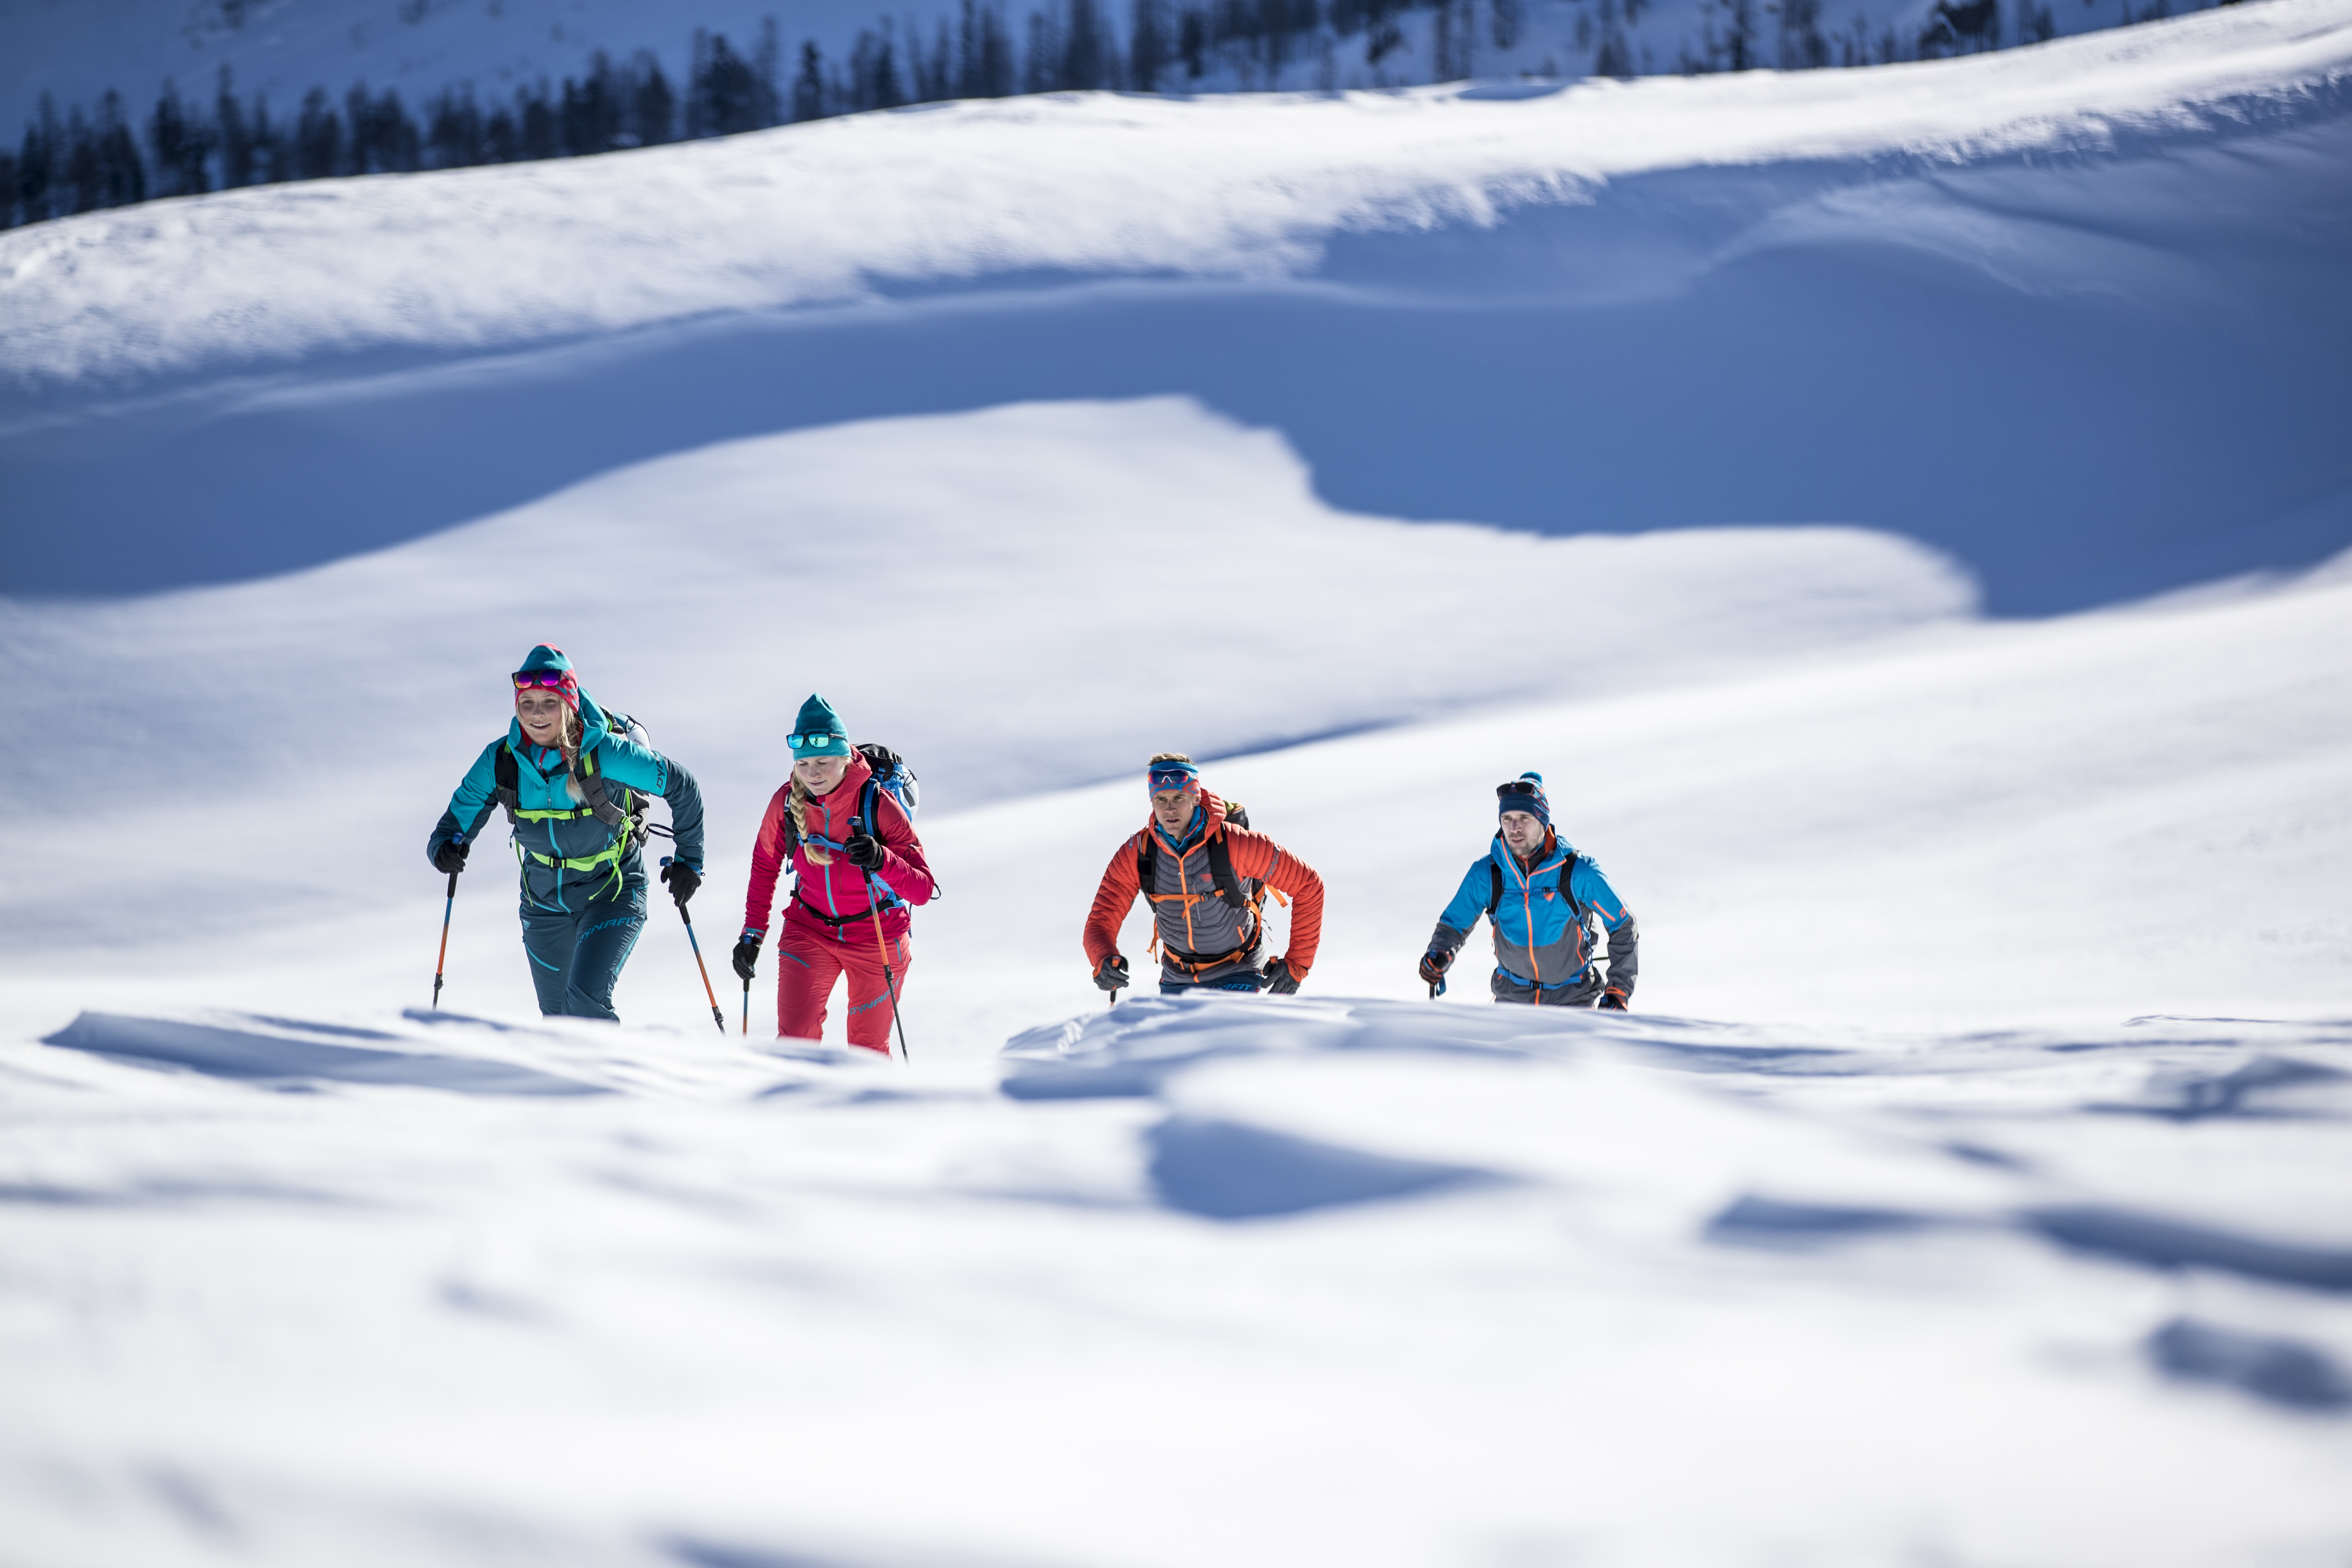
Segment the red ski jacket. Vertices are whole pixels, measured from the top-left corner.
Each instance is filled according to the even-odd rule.
[[[886,791],[877,791],[874,833],[885,847],[884,864],[873,875],[905,903],[895,906],[885,900],[881,920],[885,933],[893,938],[906,934],[912,921],[907,906],[927,903],[936,889],[920,842],[902,806]],[[795,847],[791,867],[796,877],[795,902],[805,906],[800,916],[841,931],[851,921],[869,934],[867,875],[839,852],[830,853],[830,864],[816,864],[804,842]],[[790,815],[790,780],[772,795],[754,844],[744,926],[747,938],[765,935],[783,861]],[[845,841],[872,768],[855,752],[840,784],[825,795],[810,797],[804,809],[808,834],[835,842]]]

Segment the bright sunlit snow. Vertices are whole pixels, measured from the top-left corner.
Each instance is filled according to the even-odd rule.
[[[1592,86],[1518,100],[1457,91],[1177,104],[1096,97],[927,110],[572,163],[233,192],[0,236],[0,777],[19,825],[0,900],[0,1563],[905,1566],[2340,1564],[2352,1524],[2352,484],[2346,0],[2269,3],[1931,68]],[[677,914],[659,895],[605,1026],[537,1017],[497,843],[459,879],[441,1012],[428,1007],[444,891],[423,847],[457,777],[511,711],[505,672],[544,638],[702,783],[712,859],[694,920],[729,1027],[718,1034]],[[917,914],[901,1063],[774,1037],[773,953],[747,1000],[728,969],[754,830],[810,690],[914,763],[941,900]],[[1145,816],[1141,759],[1173,747],[1328,880],[1322,957],[1296,999],[1101,997],[1078,933],[1104,862]],[[1493,784],[1529,767],[1641,920],[1642,980],[1630,1016],[1491,1006],[1482,926],[1441,1002],[1412,973],[1437,913],[1495,827]]]

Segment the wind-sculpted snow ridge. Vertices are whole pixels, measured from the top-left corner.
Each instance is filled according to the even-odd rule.
[[[1023,1032],[992,1059],[886,1061],[702,1032],[435,1014],[85,1016],[45,1043],[0,1044],[8,1136],[0,1142],[0,1510],[26,1561],[425,1563],[1255,1563],[2013,1562],[2149,1565],[2329,1561],[2352,1544],[2352,1023],[2149,1017],[2097,1028],[1951,1036],[1362,1000],[1147,996]],[[1040,1455],[1063,1506],[1037,1506]]]
[[[0,236],[0,363],[21,392],[175,372],[286,363],[328,350],[492,350],[719,313],[839,306],[898,291],[1052,278],[1266,279],[1317,277],[1334,240],[1349,235],[1493,225],[1507,208],[1578,201],[1597,184],[1664,170],[1817,160],[1962,159],[2104,148],[2129,127],[2187,129],[2302,100],[2352,68],[2352,5],[2346,0],[2273,0],[2029,49],[1882,69],[1593,83],[1537,98],[1456,88],[1323,97],[1132,98],[1097,94],[950,105],[577,161],[239,191],[76,217]],[[1465,279],[1417,266],[1370,282],[1461,289]],[[1655,289],[1635,256],[1591,291]]]

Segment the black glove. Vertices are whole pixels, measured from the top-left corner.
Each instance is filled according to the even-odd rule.
[[[1424,984],[1433,986],[1440,984],[1455,957],[1456,953],[1433,949],[1424,954],[1418,966],[1419,976]]]
[[[1268,961],[1262,972],[1266,982],[1265,989],[1268,994],[1279,995],[1292,994],[1297,991],[1302,977],[1292,970],[1285,958],[1278,957]]]
[[[1097,985],[1107,992],[1114,992],[1129,984],[1129,971],[1128,962],[1121,956],[1115,953],[1105,958],[1094,972],[1093,978]]]
[[[845,844],[845,853],[851,864],[867,871],[878,870],[884,865],[885,847],[874,837],[863,833],[852,835]]]
[[[432,862],[436,869],[446,874],[459,873],[464,868],[470,846],[461,838],[453,838],[441,845],[435,852]]]
[[[1614,989],[1605,990],[1596,1005],[1599,1008],[1603,1010],[1628,1011],[1628,1000],[1624,993]]]
[[[739,978],[748,983],[755,977],[756,963],[761,943],[760,938],[747,932],[734,947],[731,959],[733,970]]]
[[[668,886],[677,905],[683,910],[700,884],[701,877],[696,870],[681,862],[674,860],[662,868],[659,879]]]

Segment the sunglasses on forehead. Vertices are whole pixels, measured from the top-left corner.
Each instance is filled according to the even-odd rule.
[[[829,732],[815,733],[792,733],[785,737],[788,747],[796,751],[807,748],[823,747],[835,738]]]
[[[548,669],[514,672],[511,679],[516,690],[520,691],[541,687],[560,690],[565,688],[572,675],[570,671]]]
[[[1524,780],[1516,780],[1496,786],[1496,792],[1499,799],[1509,799],[1515,797],[1535,798],[1543,795],[1540,786],[1531,782]]]

